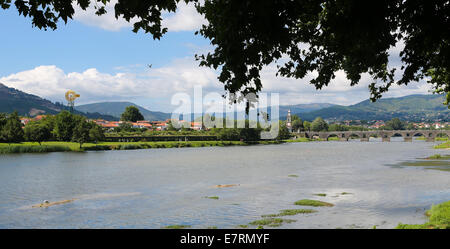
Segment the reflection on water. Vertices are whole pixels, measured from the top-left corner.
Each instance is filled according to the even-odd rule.
[[[426,219],[422,213],[431,205],[450,200],[450,172],[424,169],[419,167],[389,167],[402,162],[439,153],[431,148],[433,144],[422,142],[406,143],[352,142],[319,142],[256,146],[158,149],[127,151],[1,155],[0,166],[0,228],[158,228],[170,225],[190,225],[194,228],[205,228],[211,226],[222,228],[233,228],[260,218],[261,215],[277,213],[281,210],[300,208],[292,204],[299,199],[314,199],[333,203],[335,207],[317,207],[318,212],[287,217],[298,222],[284,224],[279,228],[371,228],[375,225],[391,229],[399,223],[423,223]],[[73,202],[44,208],[28,208],[44,200],[57,201],[76,198]],[[204,196],[218,196],[220,199],[209,199]],[[229,184],[233,187],[215,187]],[[327,196],[316,196],[320,192]]]

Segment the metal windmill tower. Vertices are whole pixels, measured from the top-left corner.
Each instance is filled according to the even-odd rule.
[[[66,92],[65,97],[68,102],[68,106],[70,107],[70,112],[73,113],[74,103],[75,99],[81,96],[75,92],[76,91],[70,90]]]

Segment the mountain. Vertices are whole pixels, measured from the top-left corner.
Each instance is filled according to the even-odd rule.
[[[68,110],[69,108],[59,103],[53,103],[50,101],[42,98],[38,96],[26,93],[16,89],[8,87],[0,83],[0,112],[10,113],[16,111],[22,116],[35,116],[41,114],[56,114],[63,110]],[[113,120],[116,119],[112,116],[89,112],[90,113],[85,113],[77,111],[73,112],[93,119],[100,118],[107,120]]]
[[[165,120],[171,117],[171,113],[156,112],[150,111],[145,108],[130,102],[97,102],[99,103],[88,104],[76,106],[75,109],[84,112],[91,111],[100,113],[113,116],[119,118],[124,111],[127,106],[134,106],[138,108],[146,120]]]
[[[297,114],[310,112],[330,107],[335,106],[334,104],[324,103],[314,103],[310,104],[305,104],[289,105],[279,106],[279,111],[280,115],[284,115],[289,111],[287,110],[291,110],[291,113],[293,113]]]
[[[450,120],[450,110],[443,104],[444,100],[444,95],[436,95],[412,95],[396,98],[390,98],[380,99],[373,103],[369,100],[363,101],[354,105],[346,106],[337,105],[310,112],[306,113],[300,113],[300,118],[307,120],[312,120],[317,117],[321,117],[325,119],[338,121],[345,120],[389,120],[395,117],[405,120],[412,121],[429,121],[440,120],[446,122]]]

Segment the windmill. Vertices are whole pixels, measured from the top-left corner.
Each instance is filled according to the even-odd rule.
[[[68,90],[65,95],[66,100],[68,101],[68,106],[70,107],[70,111],[72,114],[74,106],[74,102],[76,98],[80,97],[80,95],[76,93],[76,92],[72,90]]]

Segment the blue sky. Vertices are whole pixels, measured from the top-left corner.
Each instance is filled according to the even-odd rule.
[[[106,101],[131,101],[155,111],[171,112],[175,107],[171,103],[171,97],[178,92],[192,94],[194,86],[199,85],[203,87],[204,93],[211,92],[224,93],[223,86],[217,79],[217,71],[205,67],[200,68],[194,58],[194,53],[203,53],[213,49],[208,40],[193,34],[205,21],[192,6],[181,3],[176,14],[164,14],[163,25],[170,30],[161,40],[153,40],[150,34],[132,33],[130,24],[122,20],[115,20],[112,10],[107,15],[100,17],[94,16],[92,7],[86,11],[76,10],[74,20],[70,20],[66,26],[62,22],[56,31],[45,31],[33,28],[29,19],[19,15],[13,6],[8,10],[0,10],[0,26],[2,51],[0,63],[0,82],[8,86],[55,101],[64,101],[64,91],[71,89],[81,94],[78,104]],[[324,102],[347,105],[356,103],[369,97],[367,86],[371,81],[367,75],[363,75],[361,82],[357,87],[350,87],[344,72],[338,72],[330,86],[318,92],[307,82],[310,77],[300,80],[275,77],[276,65],[272,64],[265,68],[262,72],[263,91],[280,93],[280,104],[320,103]],[[404,87],[394,87],[386,97],[392,97],[429,92],[427,83],[421,82]],[[397,47],[392,47],[391,54],[394,61],[398,61],[398,53],[402,46],[400,42]],[[152,69],[148,68],[147,64],[152,64]],[[106,9],[111,10],[113,4]]]

